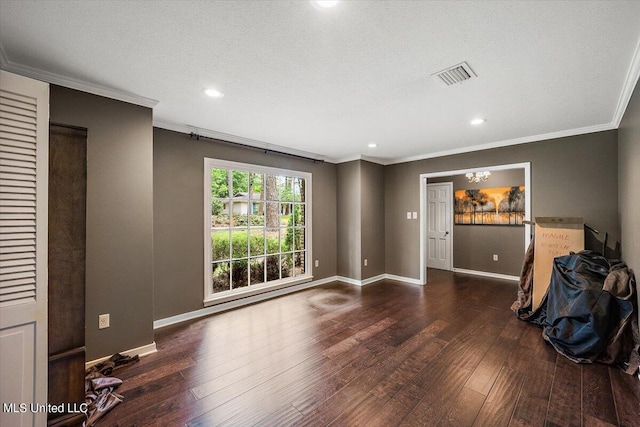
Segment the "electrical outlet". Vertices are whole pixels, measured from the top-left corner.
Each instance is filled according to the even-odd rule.
[[[417,212],[412,212],[412,219],[417,219],[418,215],[417,217]]]
[[[314,263],[315,267],[319,267],[319,260],[315,260],[315,265]]]
[[[407,219],[411,219],[411,212],[407,212]]]
[[[103,329],[111,327],[110,326],[110,314],[102,314],[100,315],[99,316],[99,321],[98,325],[99,329]]]
[[[495,254],[493,256],[493,261],[498,261],[498,256],[499,255]]]
[[[366,267],[368,264],[368,260],[366,259],[364,259],[364,266]]]

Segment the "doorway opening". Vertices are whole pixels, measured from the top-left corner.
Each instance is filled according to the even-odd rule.
[[[428,230],[429,224],[435,223],[431,217],[438,214],[434,209],[435,204],[429,205],[428,179],[456,176],[487,171],[507,171],[520,168],[524,173],[524,213],[521,218],[525,221],[531,221],[531,162],[477,167],[465,169],[426,173],[420,175],[420,273],[420,283],[424,286],[427,282],[427,269],[429,253],[429,243]],[[460,271],[464,269],[457,269],[453,260],[454,247],[453,234],[453,208],[447,215],[450,222],[451,227],[447,235],[450,239],[451,266],[454,271]],[[522,255],[526,251],[531,239],[530,225],[525,223],[522,229],[524,244],[522,248]],[[514,276],[478,271],[473,271],[473,273],[496,277],[511,278]],[[453,199],[451,201],[453,206]]]

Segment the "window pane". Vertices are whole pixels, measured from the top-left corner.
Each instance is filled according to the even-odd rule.
[[[212,198],[228,198],[229,196],[228,186],[229,182],[228,177],[228,170],[224,169],[214,168],[211,171],[211,194]]]
[[[248,253],[248,235],[247,231],[243,230],[233,230],[232,233],[232,251],[232,258],[243,258],[247,257]]]
[[[267,257],[267,265],[266,269],[267,277],[267,281],[279,280],[280,276],[280,255],[271,255]]]
[[[292,177],[278,176],[278,188],[279,200],[282,201],[289,202],[293,201],[293,195],[292,191],[293,179]]]
[[[302,178],[294,178],[294,188],[293,186],[294,201],[299,202],[304,202],[305,200],[305,180]]]
[[[264,175],[259,173],[253,173],[253,171],[250,175],[250,198],[253,200],[265,200],[264,185]]]
[[[238,260],[232,261],[232,273],[231,277],[232,285],[232,289],[235,289],[248,286],[248,262],[247,258],[242,260]]]
[[[266,248],[267,254],[276,254],[280,252],[280,245],[279,228],[267,228],[266,233]]]
[[[230,205],[230,201],[227,199],[217,199],[212,201],[212,227],[229,227],[230,223],[230,217],[229,213],[231,208]]]
[[[305,252],[295,252],[294,255],[294,261],[295,265],[294,274],[296,276],[304,275],[305,273]]]
[[[266,175],[265,182],[265,196],[266,200],[276,201],[279,199],[278,192],[278,177],[274,175]]]
[[[252,205],[249,220],[250,218],[250,227],[264,227],[265,223],[265,206],[264,202],[252,202]]]
[[[228,228],[220,231],[212,231],[211,235],[212,237],[212,254],[211,259],[212,261],[221,260],[226,260],[230,258],[230,248],[229,233]]]
[[[291,226],[292,224],[292,218],[293,204],[291,203],[281,203],[280,206],[280,225],[283,226]]]
[[[240,203],[235,200],[232,204],[233,210],[233,214],[231,219],[232,223],[231,226],[237,228],[246,228],[248,223],[248,202]]]
[[[225,199],[213,199],[212,198],[211,203],[212,227],[213,225],[213,218],[217,216],[227,214],[228,212],[228,206],[225,205]]]
[[[254,285],[264,283],[264,279],[265,257],[260,257],[258,258],[252,258],[250,262],[250,285]]]
[[[294,206],[293,210],[294,214],[293,216],[294,220],[294,225],[297,226],[304,226],[305,224],[305,205],[303,204],[295,203]]]
[[[265,226],[271,228],[279,226],[279,202],[271,202],[267,201],[265,209]]]
[[[288,252],[293,251],[293,229],[294,228],[291,227],[287,228],[281,228],[280,233],[281,231],[281,251],[284,252]]]
[[[281,257],[282,260],[281,265],[281,278],[285,278],[292,277],[293,275],[293,254],[291,253],[286,253],[288,254],[283,254]]]
[[[236,197],[247,199],[249,191],[249,172],[239,171],[234,170],[232,173],[232,184],[233,186],[232,193],[235,199]]]
[[[212,293],[220,292],[230,290],[230,275],[229,262],[222,262],[220,263],[212,263]]]
[[[293,246],[292,250],[302,250],[306,249],[305,246],[305,230],[304,228],[296,227],[293,232]]]
[[[249,243],[250,241],[250,248],[249,256],[261,255],[265,255],[265,246],[264,231],[263,227],[258,229],[251,229],[250,232]]]

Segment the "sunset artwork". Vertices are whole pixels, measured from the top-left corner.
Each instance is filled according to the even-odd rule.
[[[458,190],[454,192],[454,223],[457,225],[523,225],[525,210],[525,186],[514,186],[512,187],[503,187],[469,190]]]

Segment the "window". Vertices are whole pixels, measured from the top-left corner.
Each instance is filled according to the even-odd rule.
[[[205,303],[214,303],[255,292],[262,292],[267,288],[277,288],[311,280],[309,265],[310,256],[311,188],[311,174],[205,158]]]

